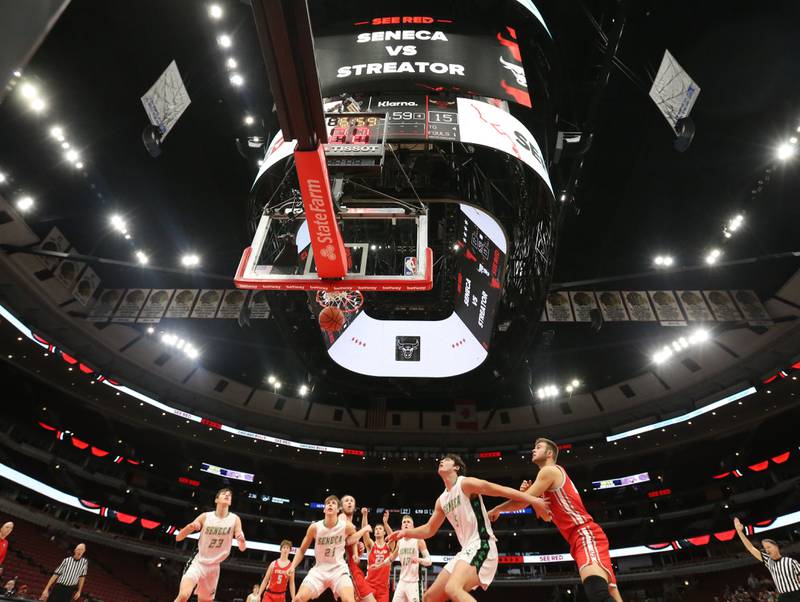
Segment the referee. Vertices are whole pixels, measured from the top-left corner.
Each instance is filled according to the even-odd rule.
[[[49,580],[39,599],[51,602],[68,602],[79,599],[83,588],[87,571],[88,562],[84,555],[86,548],[85,544],[80,543],[75,548],[72,556],[64,558]]]
[[[783,602],[800,602],[800,563],[796,559],[781,556],[779,547],[773,539],[762,539],[761,541],[764,551],[760,551],[752,544],[744,533],[744,528],[739,519],[735,517],[734,525],[739,537],[747,550],[758,560],[766,566],[770,573],[778,593],[778,601]]]

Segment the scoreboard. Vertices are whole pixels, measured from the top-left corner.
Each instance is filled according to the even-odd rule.
[[[328,166],[332,168],[358,171],[371,170],[379,170],[382,165],[385,151],[386,131],[386,120],[384,114],[374,113],[330,113],[325,115],[328,137],[328,141],[324,146]]]

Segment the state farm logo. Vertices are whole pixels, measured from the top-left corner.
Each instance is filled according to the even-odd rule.
[[[335,249],[333,245],[328,245],[321,249],[319,253],[320,256],[331,261],[335,260],[336,256]]]

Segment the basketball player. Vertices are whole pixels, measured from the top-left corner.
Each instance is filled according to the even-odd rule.
[[[363,602],[376,602],[375,592],[367,581],[365,576],[359,565],[361,554],[358,541],[353,545],[347,547],[346,556],[347,563],[353,583],[356,600]],[[355,526],[353,519],[356,507],[356,502],[354,497],[350,494],[342,496],[342,513],[339,519],[344,520]],[[362,512],[362,529],[367,524],[363,519],[363,509]]]
[[[261,602],[261,597],[259,594],[259,584],[254,584],[252,590],[251,594],[248,595],[245,602]]]
[[[538,497],[543,496],[550,504],[552,520],[570,546],[570,552],[578,565],[580,578],[589,602],[622,602],[609,554],[609,543],[605,533],[586,510],[577,489],[563,468],[556,464],[559,450],[557,444],[549,439],[538,438],[532,451],[532,460],[540,469],[534,482],[523,481],[520,489],[531,495]],[[496,520],[500,513],[521,508],[522,504],[510,501],[494,508],[489,514],[492,521]]]
[[[385,541],[386,534],[391,532],[388,523],[389,511],[384,511],[383,516],[383,523],[374,527],[375,540],[374,542],[368,533],[364,535],[364,541],[368,556],[368,570],[366,580],[373,592],[377,602],[389,602],[389,587],[391,555],[396,546],[395,542],[389,543]],[[368,508],[362,508],[362,528],[368,524]]]
[[[423,583],[419,574],[419,565],[429,567],[432,563],[426,544],[423,539],[404,538],[399,540],[390,558],[386,562],[389,566],[395,559],[400,558],[401,569],[392,602],[422,602],[423,596]],[[409,514],[402,517],[401,530],[411,530],[414,526],[413,519]]]
[[[316,562],[303,581],[292,602],[307,602],[320,596],[326,589],[330,589],[336,598],[340,598],[342,602],[354,602],[354,589],[345,558],[345,548],[356,544],[370,527],[357,531],[351,522],[337,517],[342,506],[338,496],[332,495],[325,498],[324,519],[310,525],[288,571],[288,576],[293,576],[297,566],[303,561],[306,550],[314,541]]]
[[[475,598],[468,592],[480,587],[486,590],[491,583],[497,570],[498,556],[495,540],[483,501],[482,495],[507,498],[534,507],[537,515],[548,517],[548,505],[546,501],[523,492],[479,479],[464,476],[467,466],[457,454],[448,454],[439,462],[438,473],[446,488],[436,501],[434,513],[424,526],[392,532],[388,541],[395,541],[401,538],[425,539],[433,537],[447,517],[455,532],[462,549],[442,570],[424,597],[425,602],[443,602],[448,599],[454,602],[475,602]]]
[[[269,564],[266,572],[258,591],[258,600],[261,602],[285,602],[285,594],[288,585],[291,599],[294,599],[296,594],[294,574],[290,577],[288,573],[291,563],[288,557],[293,543],[287,539],[280,542],[280,557]]]
[[[224,488],[218,491],[215,497],[216,511],[201,514],[177,533],[176,541],[181,541],[193,532],[201,531],[196,552],[188,564],[180,583],[179,593],[174,602],[187,602],[196,586],[198,602],[211,602],[214,598],[220,570],[220,565],[230,554],[233,538],[237,540],[240,552],[246,551],[246,542],[240,518],[229,511],[232,500],[232,489]]]

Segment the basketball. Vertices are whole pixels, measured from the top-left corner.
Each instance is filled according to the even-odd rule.
[[[339,331],[344,327],[345,319],[343,312],[339,309],[332,306],[324,308],[319,315],[319,322],[321,330],[328,332],[335,332]]]

